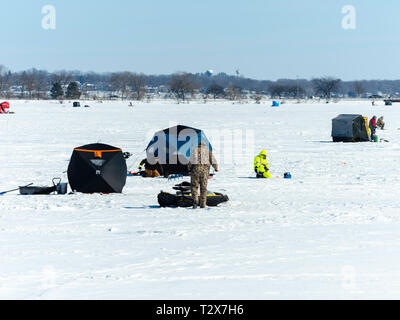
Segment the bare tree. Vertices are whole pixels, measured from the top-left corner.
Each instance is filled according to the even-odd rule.
[[[214,99],[215,101],[217,97],[225,97],[225,91],[223,87],[218,84],[214,83],[207,88],[206,93],[208,95],[212,95]]]
[[[169,83],[170,89],[170,90],[175,96],[178,100],[181,100],[186,101],[186,100],[189,95],[193,95],[195,90],[197,86],[194,80],[190,74],[188,73],[177,73],[173,75]]]
[[[231,82],[226,90],[226,93],[230,101],[231,100],[237,100],[241,99],[242,93],[242,88],[236,85],[233,85]]]
[[[256,94],[254,97],[255,103],[257,104],[261,104],[262,98],[263,98],[261,94]]]
[[[8,96],[11,84],[10,82],[11,78],[11,73],[5,66],[1,65],[0,66],[0,95],[4,97],[6,97]]]
[[[59,83],[61,86],[66,87],[73,79],[73,77],[72,72],[64,71],[57,71],[51,75],[53,85],[55,83]]]
[[[48,79],[48,75],[46,71],[38,70],[33,70],[34,86],[35,93],[38,100],[45,97],[45,93],[49,88]]]
[[[132,73],[128,72],[120,72],[116,73],[113,73],[109,81],[110,86],[116,91],[121,93],[121,99],[124,100],[127,96],[130,90],[130,87],[129,87],[132,75]]]
[[[35,88],[35,82],[34,69],[30,69],[32,70],[24,71],[20,74],[18,78],[18,82],[21,87],[21,98],[25,98],[25,93],[27,90],[28,94],[28,99],[32,99],[34,90]]]
[[[83,85],[82,83],[81,90],[81,97],[83,97],[83,99],[87,99],[88,101],[89,97],[89,88],[87,84],[88,83],[84,83]]]
[[[357,98],[360,98],[363,93],[365,93],[365,89],[361,82],[357,81],[355,81],[354,84],[354,88]]]
[[[304,88],[298,85],[288,85],[276,84],[271,86],[270,85],[269,91],[270,89],[271,97],[273,98],[277,98],[281,99],[282,97],[293,98],[297,98],[301,97],[305,95],[305,91]]]
[[[324,77],[322,78],[318,78],[312,79],[312,83],[314,90],[317,95],[320,95],[325,98],[326,98],[328,102],[331,98],[333,93],[339,92],[341,84],[341,80],[331,77]]]
[[[272,98],[277,98],[281,99],[281,98],[285,92],[286,91],[285,86],[276,84],[277,85],[273,85],[269,88],[271,95]]]
[[[139,74],[135,73],[130,76],[129,85],[133,93],[136,100],[142,100],[146,95],[146,83],[147,79],[145,75],[143,74]]]

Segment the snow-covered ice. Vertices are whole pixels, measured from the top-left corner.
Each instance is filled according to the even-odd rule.
[[[306,103],[283,104],[280,108],[271,108],[269,104],[234,104],[230,103],[178,104],[161,102],[143,103],[128,108],[128,102],[88,102],[91,108],[72,108],[72,104],[42,101],[11,101],[12,115],[0,115],[0,134],[2,138],[0,157],[0,192],[33,182],[37,185],[50,185],[53,177],[67,178],[65,172],[74,147],[99,141],[119,147],[134,154],[127,165],[135,170],[153,133],[176,123],[202,128],[215,146],[220,162],[221,172],[210,182],[209,189],[227,193],[232,201],[217,208],[202,210],[180,209],[159,209],[156,196],[160,190],[169,190],[176,181],[130,177],[122,195],[20,196],[17,191],[0,197],[0,298],[8,299],[382,299],[400,298],[400,108],[396,105],[388,106],[352,101],[328,104]],[[390,143],[335,144],[331,142],[331,119],[342,113],[359,113],[369,117],[384,115],[388,129],[377,133]],[[237,150],[230,152],[220,138],[223,133],[241,132],[254,143],[253,153],[243,160]],[[274,179],[267,181],[253,179],[252,159],[263,148],[267,149]],[[293,180],[283,180],[283,172],[292,172]]]

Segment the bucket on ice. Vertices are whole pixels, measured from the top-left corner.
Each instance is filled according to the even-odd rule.
[[[56,185],[56,188],[57,194],[61,195],[65,195],[67,192],[68,183],[60,183]]]
[[[56,192],[60,195],[65,195],[67,193],[67,189],[68,183],[62,183],[61,180],[62,182],[61,178],[54,178],[53,180],[53,184]]]

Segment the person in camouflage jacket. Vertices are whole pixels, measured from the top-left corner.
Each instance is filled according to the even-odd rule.
[[[199,146],[194,149],[191,154],[189,162],[189,171],[191,178],[191,188],[193,200],[193,208],[196,208],[200,205],[201,208],[205,208],[207,200],[207,188],[209,175],[211,165],[218,173],[218,164],[213,154],[210,150],[206,143],[201,142]],[[198,191],[200,186],[200,202]]]

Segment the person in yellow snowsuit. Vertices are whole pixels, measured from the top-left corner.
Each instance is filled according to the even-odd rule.
[[[257,178],[263,178],[267,179],[272,178],[272,177],[269,171],[269,165],[267,159],[267,154],[266,150],[262,150],[259,155],[255,158],[254,163],[254,169],[257,175]]]

